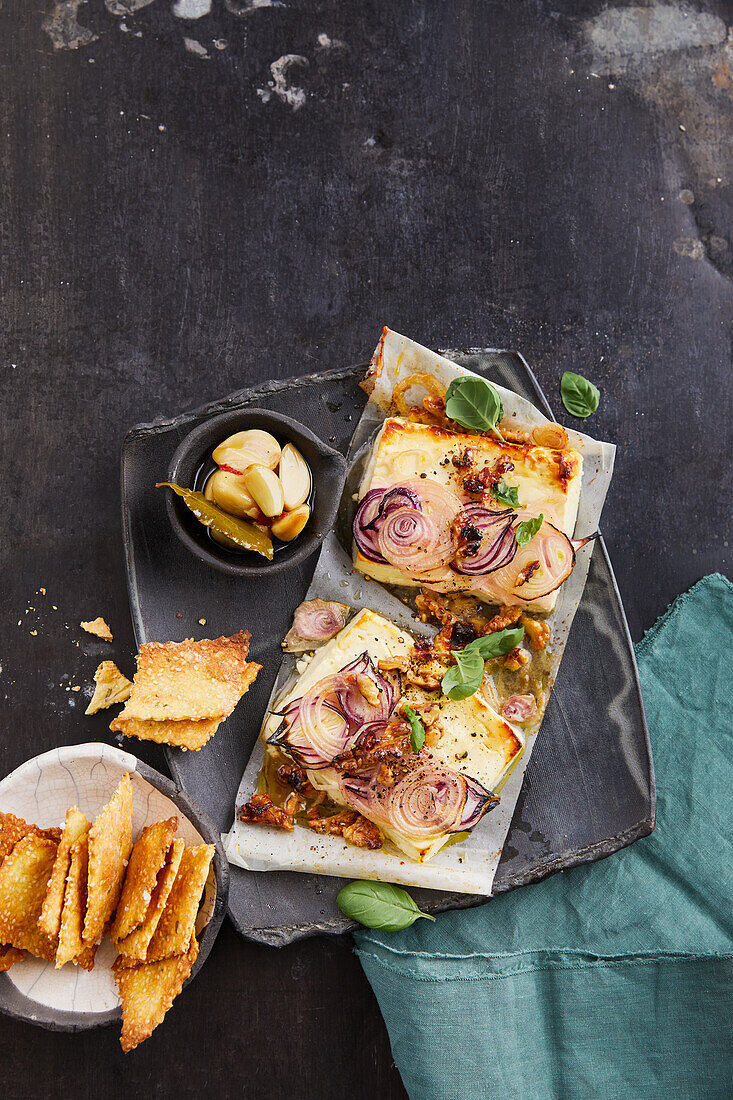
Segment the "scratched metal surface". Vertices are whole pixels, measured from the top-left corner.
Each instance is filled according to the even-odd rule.
[[[133,652],[119,525],[118,454],[126,426],[191,407],[267,378],[284,378],[362,360],[384,322],[432,346],[494,345],[522,350],[551,399],[564,368],[588,373],[604,392],[592,431],[619,444],[618,462],[603,524],[635,640],[679,592],[711,569],[729,569],[730,453],[711,426],[730,422],[731,216],[731,48],[726,42],[727,1],[628,4],[577,0],[378,4],[375,0],[285,0],[280,7],[220,0],[198,21],[177,19],[167,1],[103,0],[28,3],[6,0],[2,8],[0,127],[2,347],[2,613],[0,627],[1,774],[46,748],[106,737],[105,717],[82,718],[84,689],[99,658],[111,656],[129,670]],[[142,1090],[164,1097],[215,1090],[219,1095],[403,1097],[378,1011],[346,939],[316,939],[275,951],[243,942],[225,925],[201,974],[150,1041],[125,1059],[113,1029],[83,1036],[54,1035],[4,1020],[0,1067],[4,1095],[111,1096]],[[102,612],[114,626],[112,647],[80,634],[73,624]],[[163,771],[163,753],[143,748],[139,754]],[[290,53],[308,61],[275,65]]]

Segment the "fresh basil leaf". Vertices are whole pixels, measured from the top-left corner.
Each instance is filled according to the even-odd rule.
[[[509,487],[502,479],[491,491],[491,495],[500,502],[512,507],[520,507],[517,487]]]
[[[410,706],[404,706],[404,712],[410,724],[411,730],[410,740],[412,749],[415,754],[419,754],[424,744],[425,738],[425,730],[422,722],[418,714]]]
[[[517,544],[520,548],[526,546],[541,528],[544,518],[543,514],[538,515],[540,516],[519,523],[515,529],[515,536]]]
[[[525,632],[524,625],[494,632],[480,637],[471,642],[467,648],[473,649],[484,660],[506,654],[520,644]]]
[[[503,405],[497,390],[488,382],[476,376],[466,376],[453,379],[448,388],[445,400],[447,416],[467,428],[484,432],[493,430],[501,438],[496,426],[503,416]]]
[[[336,900],[339,908],[343,914],[367,927],[391,932],[403,930],[422,917],[435,922],[435,917],[421,911],[412,898],[406,891],[392,884],[383,882],[358,880],[348,884],[338,894]]]
[[[560,385],[561,397],[566,410],[573,416],[577,418],[586,418],[597,410],[600,399],[600,392],[597,387],[583,376],[566,370],[562,377]]]
[[[441,685],[443,693],[452,700],[461,700],[467,698],[475,693],[480,685],[483,676],[484,666],[484,660],[477,651],[467,646],[461,651],[454,651],[455,664],[449,668],[442,679]]]

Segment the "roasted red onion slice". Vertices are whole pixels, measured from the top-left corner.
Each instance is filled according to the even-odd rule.
[[[453,519],[461,509],[461,501],[452,490],[429,478],[412,478],[390,489],[372,489],[364,496],[355,515],[353,530],[355,541],[362,555],[372,561],[383,564],[388,562],[405,573],[420,575],[445,565],[453,557],[455,546],[451,527]]]
[[[328,601],[317,598],[301,603],[294,613],[292,626],[284,640],[283,648],[287,652],[296,653],[311,650],[331,639],[344,625],[350,609],[347,605],[334,601]]]
[[[386,514],[379,526],[378,546],[382,556],[391,564],[405,573],[420,576],[446,565],[456,552],[452,524],[461,507],[460,499],[448,488],[428,478],[408,480],[401,489],[420,497],[420,508],[404,505]]]
[[[476,554],[469,555],[463,554],[456,557],[455,569],[460,573],[471,575],[486,574],[509,564],[516,554],[517,545],[512,526],[517,517],[517,513],[510,510],[492,511],[478,504],[467,505],[461,518],[465,517],[465,523],[474,526],[481,534],[481,544]]]
[[[405,487],[398,486],[385,492],[379,504],[375,519],[367,524],[367,529],[373,529],[379,526],[381,520],[397,509],[403,507],[411,507],[421,511],[420,498],[416,493]]]
[[[285,749],[301,767],[316,770],[328,766],[335,757],[345,751],[353,739],[348,720],[324,695],[313,695],[313,688],[297,704],[297,711],[291,705],[285,713],[282,724],[268,739],[268,743],[278,745]]]
[[[365,558],[378,563],[386,563],[380,551],[378,543],[378,532],[373,526],[378,514],[380,504],[387,490],[380,488],[371,490],[365,494],[356,512],[353,523],[353,537],[360,552]]]
[[[379,548],[384,558],[405,573],[422,573],[439,567],[449,560],[453,552],[452,543],[429,516],[416,509],[403,507],[388,515],[379,530]]]
[[[378,672],[368,654],[364,652],[360,657],[341,670],[340,676],[344,682],[336,690],[339,702],[344,713],[352,725],[360,728],[366,724],[378,721],[385,721],[389,718],[396,700],[396,693],[394,681]],[[371,702],[362,692],[356,679],[358,675],[366,676],[373,682],[378,698],[378,702]]]
[[[498,804],[499,799],[484,788],[479,782],[448,767],[431,755],[421,756],[415,767],[392,786],[386,787],[376,783],[374,772],[345,776],[341,780],[342,795],[349,805],[379,825],[387,826],[414,840],[431,841],[447,833],[471,830],[484,814]]]
[[[513,695],[508,698],[502,706],[501,711],[502,716],[508,721],[520,724],[526,723],[536,715],[537,711],[536,701],[533,695],[529,694],[527,695]]]
[[[386,725],[399,695],[399,680],[390,675],[385,676],[378,672],[366,651],[336,674],[326,677],[316,683],[300,698],[292,701],[280,714],[282,721],[279,727],[268,739],[268,743],[281,746],[303,767],[315,770],[327,767],[335,758],[350,749],[361,734],[369,728]],[[366,677],[373,685],[373,692],[364,683],[360,685],[358,677]]]

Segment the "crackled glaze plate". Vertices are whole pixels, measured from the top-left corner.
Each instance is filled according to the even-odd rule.
[[[114,793],[124,773],[130,772],[133,790],[133,839],[137,839],[142,827],[175,814],[179,820],[177,835],[190,845],[215,843],[216,848],[196,926],[199,950],[190,980],[195,976],[208,955],[226,911],[229,876],[228,866],[217,830],[204,813],[168,779],[127,752],[103,744],[91,743],[51,750],[24,763],[0,782],[0,809],[43,827],[62,826],[68,806],[76,805],[92,821]],[[111,969],[116,953],[110,940],[105,938],[96,954],[94,970],[88,972],[69,963],[58,971],[53,964],[28,956],[0,975],[0,1011],[47,1028],[74,1031],[105,1025],[121,1018],[121,1009]]]
[[[247,628],[252,634],[251,655],[264,669],[233,714],[199,753],[165,750],[175,779],[200,803],[222,831],[230,830],[237,789],[257,735],[282,656],[280,644],[291,624],[292,612],[304,597],[315,567],[316,555],[281,576],[259,582],[227,579],[191,557],[176,539],[154,486],[186,432],[212,415],[235,408],[264,407],[305,422],[325,441],[345,454],[367,398],[358,386],[367,368],[361,366],[279,382],[269,382],[178,417],[132,428],[125,440],[122,458],[123,522],[131,609],[137,642],[213,637]],[[531,758],[494,881],[493,894],[535,882],[556,871],[604,857],[653,831],[655,807],[653,767],[633,650],[619,593],[603,540],[599,539],[553,693]],[[335,901],[342,879],[285,871],[251,872],[232,866],[228,909],[238,931],[248,939],[279,946],[313,934],[339,934],[355,926],[338,911]],[[550,418],[551,410],[526,362],[516,352],[472,349],[443,352],[447,357],[532,401]],[[432,913],[479,904],[487,899],[442,891],[414,890],[419,905]]]

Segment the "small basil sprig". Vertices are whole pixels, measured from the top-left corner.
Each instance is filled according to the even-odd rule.
[[[405,715],[409,722],[411,729],[410,741],[414,753],[418,755],[424,745],[425,737],[425,730],[422,722],[419,716],[412,707],[405,706],[404,711]]]
[[[566,370],[562,377],[560,385],[561,397],[566,410],[573,416],[577,418],[586,418],[597,410],[600,399],[600,392],[597,387],[583,376]]]
[[[542,525],[544,517],[542,513],[540,515],[519,523],[515,529],[515,536],[517,544],[521,548],[527,545],[538,532]]]
[[[338,907],[344,915],[370,928],[393,932],[402,930],[408,927],[421,917],[434,922],[435,918],[421,911],[412,898],[406,891],[392,884],[383,882],[358,880],[350,883],[339,892],[336,899]]]
[[[512,507],[520,507],[518,495],[518,487],[508,487],[502,478],[496,486],[491,489],[491,495],[500,502]]]
[[[454,651],[455,665],[451,666],[443,677],[441,685],[444,694],[454,700],[462,700],[472,695],[478,690],[483,676],[485,660],[506,654],[516,647],[524,636],[524,626],[497,631],[477,638],[462,649]]]
[[[465,376],[453,379],[448,388],[445,399],[446,412],[449,418],[456,421],[467,428],[483,432],[494,431],[499,438],[503,438],[496,427],[503,415],[503,404],[497,391],[490,383],[476,376]]]

